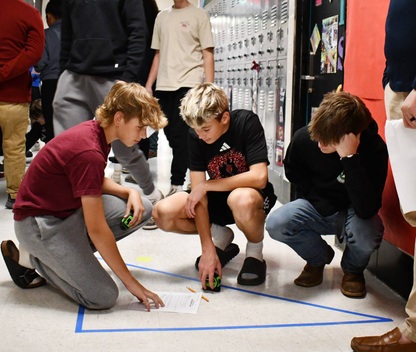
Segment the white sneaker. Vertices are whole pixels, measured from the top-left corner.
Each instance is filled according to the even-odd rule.
[[[120,184],[121,184],[121,171],[122,165],[118,163],[114,163],[113,165],[114,169],[113,173],[111,177],[111,178],[115,183]]]
[[[157,229],[157,226],[153,217],[151,217],[147,223],[142,227],[145,230],[153,230]]]
[[[143,227],[144,230],[153,230],[157,228],[157,226],[155,222],[153,217],[152,216],[149,220]],[[153,206],[159,201],[163,199],[164,197],[161,191],[159,190],[157,190],[156,195],[157,196],[153,198],[147,197],[151,202]]]
[[[152,194],[145,196],[148,199],[152,202],[152,205],[155,205],[156,203],[164,198],[164,196],[162,192],[160,190],[156,189]]]
[[[171,185],[170,189],[167,195],[165,196],[168,197],[178,192],[181,192],[183,190],[183,186],[181,185]]]
[[[32,152],[37,151],[41,150],[40,149],[40,144],[38,140],[33,146],[31,149]]]

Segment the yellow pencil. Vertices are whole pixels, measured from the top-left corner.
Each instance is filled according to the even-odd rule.
[[[196,292],[193,288],[189,287],[187,287],[188,290],[194,293],[196,293]],[[201,298],[207,302],[209,302],[209,299],[206,297],[202,295],[202,296]]]

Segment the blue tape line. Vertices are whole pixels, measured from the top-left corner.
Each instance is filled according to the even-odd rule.
[[[134,328],[112,329],[84,329],[83,325],[85,314],[85,307],[79,306],[78,316],[76,323],[75,333],[98,333],[131,332],[151,332],[196,331],[229,330],[258,329],[283,328],[322,326],[347,325],[360,324],[393,322],[392,319],[361,313],[341,309],[302,301],[268,294],[230,286],[222,285],[223,288],[242,292],[247,294],[251,294],[279,300],[308,306],[321,309],[339,312],[342,313],[367,318],[366,320],[344,321],[321,322],[307,323],[275,324],[253,325],[205,326],[207,327],[179,327],[157,328]],[[164,271],[131,264],[125,264],[128,266],[156,273],[184,279],[199,282],[199,279]]]

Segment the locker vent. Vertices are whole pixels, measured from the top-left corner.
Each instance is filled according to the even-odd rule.
[[[268,10],[264,10],[262,16],[262,30],[266,30],[267,28],[268,20],[267,22],[268,18]]]
[[[284,24],[288,19],[288,0],[283,0],[281,6],[281,23]]]
[[[275,27],[277,22],[277,5],[273,5],[271,9],[270,18],[270,25],[271,27]]]

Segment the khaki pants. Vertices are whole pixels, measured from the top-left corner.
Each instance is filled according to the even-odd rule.
[[[413,287],[408,299],[406,306],[406,312],[408,315],[408,317],[402,325],[400,329],[403,335],[414,342],[416,342],[416,260],[414,260],[414,280]],[[415,254],[416,252],[416,240],[415,242]]]
[[[387,120],[391,120],[402,119],[401,105],[406,98],[410,92],[393,92],[388,83],[385,88],[384,94],[385,108],[386,112]]]
[[[4,168],[6,180],[7,193],[11,196],[12,199],[15,199],[22,179],[25,172],[26,165],[25,152],[25,145],[26,141],[25,136],[29,123],[29,103],[23,103],[17,104],[0,102],[0,127],[2,131],[3,137],[2,143],[4,156]]]

